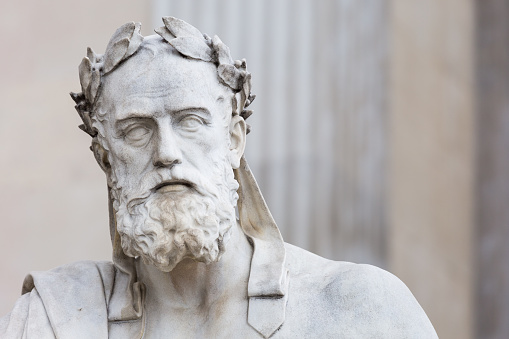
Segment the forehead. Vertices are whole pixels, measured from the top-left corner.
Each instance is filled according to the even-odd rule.
[[[219,82],[215,65],[211,63],[183,57],[168,44],[156,38],[152,38],[133,56],[108,75],[104,77],[102,85],[102,93],[100,97],[100,106],[116,112],[116,118],[121,118],[117,115],[124,111],[143,110],[149,107],[156,101],[164,100],[165,109],[172,110],[177,110],[189,107],[208,107],[215,104],[221,98],[225,99],[231,92]]]

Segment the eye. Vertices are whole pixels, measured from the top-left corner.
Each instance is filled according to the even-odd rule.
[[[179,121],[179,126],[184,130],[192,132],[197,130],[200,126],[204,125],[204,121],[200,118],[194,115],[190,115],[185,117]]]
[[[126,141],[130,144],[134,146],[141,146],[145,145],[148,140],[150,139],[151,135],[151,130],[145,126],[141,125],[136,125],[129,128],[125,131],[124,137]]]

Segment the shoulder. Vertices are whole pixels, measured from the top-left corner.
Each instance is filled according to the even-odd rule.
[[[29,293],[36,285],[39,289],[42,287],[47,287],[54,288],[54,284],[79,285],[87,285],[94,281],[101,281],[106,285],[112,282],[114,274],[114,268],[113,263],[106,261],[80,261],[57,267],[47,271],[34,271],[29,273],[25,278],[23,284],[22,293]]]
[[[101,261],[81,261],[58,267],[48,271],[34,271],[27,275],[23,283],[22,294],[27,293],[35,289],[37,290],[47,311],[54,315],[58,314],[64,316],[70,312],[89,310],[105,309],[114,287],[115,277],[115,270],[114,266],[111,262]]]
[[[18,299],[10,313],[0,318],[0,338],[21,338],[24,332],[26,322],[28,315],[30,300],[30,294],[24,294]]]
[[[328,260],[291,245],[287,245],[287,259],[290,272],[291,297],[303,301],[312,309],[335,319],[342,332],[351,336],[397,337],[434,338],[436,334],[427,316],[415,298],[407,287],[399,278],[384,270],[371,265],[347,263]]]
[[[112,262],[104,262],[82,261],[58,267],[48,271],[38,271],[29,273],[23,282],[22,295],[18,300],[10,313],[0,319],[0,337],[13,338],[20,338],[24,336],[42,338],[53,338],[54,326],[61,327],[60,323],[69,318],[77,310],[83,310],[85,306],[104,305],[104,299],[108,290],[113,286],[114,278],[114,270]]]
[[[103,298],[108,298],[113,288],[115,276],[115,269],[112,262],[104,261],[80,261],[63,265],[47,271],[35,271],[31,272],[25,277],[22,288],[22,295],[29,292],[36,287],[45,303],[56,301],[66,296],[73,299],[82,298],[87,299],[92,294],[96,294],[100,291]]]
[[[15,305],[11,313],[0,319],[0,337],[20,337],[28,333],[39,338],[53,337],[50,333],[56,332],[66,333],[67,324],[72,324],[72,319],[78,319],[85,324],[96,323],[99,317],[106,319],[106,300],[113,287],[115,276],[115,269],[111,262],[82,261],[58,267],[48,271],[35,271],[27,275],[23,283],[22,294]]]

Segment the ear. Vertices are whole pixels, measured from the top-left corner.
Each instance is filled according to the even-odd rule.
[[[101,168],[108,176],[109,177],[111,170],[111,166],[108,160],[108,153],[103,147],[97,140],[95,137],[92,141],[91,149],[97,162]]]
[[[239,115],[234,115],[231,120],[230,127],[230,148],[229,152],[230,158],[230,162],[233,169],[239,168],[240,164],[240,159],[244,153],[246,137],[246,124],[244,119]]]

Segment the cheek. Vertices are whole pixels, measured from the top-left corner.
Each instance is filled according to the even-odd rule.
[[[113,140],[112,144],[111,155],[112,167],[118,170],[124,175],[129,175],[127,176],[135,175],[137,176],[142,173],[147,169],[147,165],[151,164],[151,152],[147,149],[138,149],[127,146],[122,140]]]
[[[200,149],[207,155],[214,157],[226,154],[228,152],[230,144],[229,131],[227,127],[221,125],[211,127],[208,133],[203,134],[203,138],[200,142]]]
[[[194,137],[191,139],[185,140],[183,144],[183,155],[185,159],[196,167],[206,172],[214,164],[224,160],[228,156],[229,146],[227,141],[229,140],[225,135],[227,130],[221,128],[219,131],[211,126],[205,133],[205,131]]]

